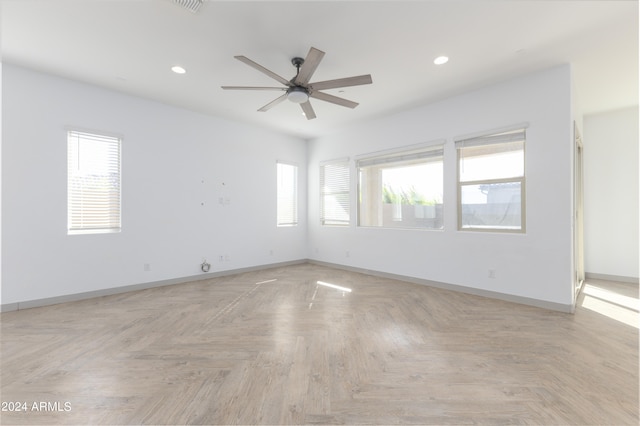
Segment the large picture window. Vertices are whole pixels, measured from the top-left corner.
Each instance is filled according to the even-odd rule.
[[[367,227],[443,229],[443,145],[437,145],[410,149],[363,158],[357,160],[358,178],[358,225]]]
[[[492,230],[512,232],[525,232],[525,129],[519,129],[514,131],[492,134],[455,141],[458,157],[458,228],[464,230]]]
[[[348,226],[350,222],[350,194],[349,163],[347,159],[327,162],[320,164],[320,217],[322,225],[337,226]]]
[[[119,232],[121,228],[121,179],[120,166],[121,138],[75,131],[68,131],[67,135],[68,159],[68,234]]]
[[[298,170],[297,166],[290,164],[278,162],[277,165],[277,226],[296,226],[298,223],[298,211],[297,190]]]

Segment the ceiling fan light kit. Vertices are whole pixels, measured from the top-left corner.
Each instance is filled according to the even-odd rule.
[[[358,103],[319,91],[323,90],[368,84],[372,83],[371,75],[365,75],[310,83],[311,78],[317,68],[325,53],[311,46],[306,58],[294,57],[291,62],[297,69],[296,76],[290,80],[286,79],[244,56],[234,56],[239,60],[286,86],[284,87],[261,87],[239,86],[220,86],[226,90],[268,90],[285,91],[285,94],[279,97],[257,110],[265,112],[286,99],[294,103],[300,104],[304,114],[308,120],[317,118],[308,98],[317,99],[350,108],[355,108]]]
[[[301,104],[309,100],[309,96],[308,92],[305,88],[296,86],[287,90],[287,99],[292,102],[297,104]]]

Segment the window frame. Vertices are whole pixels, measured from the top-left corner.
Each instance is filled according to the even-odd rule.
[[[469,136],[454,139],[456,152],[456,180],[457,202],[457,227],[458,231],[502,233],[509,234],[526,234],[526,157],[527,159],[526,151],[527,141],[526,132],[529,124],[520,124],[518,125],[487,132],[480,133]],[[520,228],[511,228],[468,226],[463,226],[463,220],[462,187],[467,186],[500,184],[501,183],[520,183]],[[461,182],[461,161],[463,158],[461,151],[464,147],[459,146],[467,142],[493,138],[498,139],[505,134],[504,141],[499,141],[483,143],[478,143],[473,146],[482,146],[497,145],[501,143],[509,143],[509,135],[522,133],[522,150],[523,154],[522,175],[516,177],[480,179]]]
[[[299,199],[298,201],[299,193],[299,168],[296,163],[278,160],[276,163],[276,226],[284,228],[287,227],[297,227],[299,223]],[[280,171],[281,164],[283,166],[294,167],[294,172],[292,202],[292,222],[280,222],[281,215],[280,212],[281,206],[281,198],[280,189],[281,187],[280,178],[281,180]]]
[[[357,212],[357,227],[362,228],[371,228],[418,231],[443,231],[445,228],[445,189],[446,185],[445,178],[445,155],[446,139],[439,139],[433,141],[376,152],[361,155],[355,158],[355,168],[357,179],[357,198],[356,202]],[[393,164],[397,164],[397,167],[403,167],[402,162],[408,162],[403,166],[408,167],[415,165],[425,164],[435,157],[441,158],[436,161],[442,164],[442,189],[441,218],[442,222],[441,226],[437,227],[399,226],[367,225],[362,225],[362,193],[363,195],[361,169],[374,165]],[[380,190],[384,189],[381,185]],[[414,164],[410,164],[413,160]]]
[[[320,162],[319,167],[319,192],[320,222],[321,226],[342,227],[349,227],[351,224],[351,170],[349,158],[342,158],[338,159],[330,160]],[[346,195],[347,205],[347,217],[346,221],[342,221],[336,217],[330,218],[325,209],[327,196]],[[340,182],[346,185],[346,190],[326,190],[326,166],[343,167],[347,171],[342,173],[347,182]]]
[[[83,235],[117,233],[122,232],[122,149],[123,139],[122,135],[107,132],[83,129],[72,127],[66,127],[67,159],[67,235]],[[117,158],[115,162],[108,159],[104,160],[106,168],[115,167],[117,178],[117,195],[116,204],[111,206],[115,213],[107,213],[106,217],[118,217],[114,222],[111,218],[106,219],[103,226],[92,226],[77,224],[77,212],[73,205],[83,204],[82,199],[77,197],[77,192],[74,188],[73,178],[82,178],[78,172],[74,174],[72,169],[82,167],[80,160],[72,158],[72,149],[79,155],[79,147],[72,148],[73,138],[78,145],[81,139],[107,143],[113,145],[105,149],[111,150],[115,144]]]

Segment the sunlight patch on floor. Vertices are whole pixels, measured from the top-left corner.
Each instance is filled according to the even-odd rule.
[[[623,323],[636,328],[640,328],[639,323],[640,300],[638,299],[600,288],[590,284],[585,284],[583,291],[584,297],[581,306],[585,308]]]
[[[323,286],[336,289],[345,292],[352,292],[352,289],[344,287],[329,283],[321,281],[317,281],[317,284]]]

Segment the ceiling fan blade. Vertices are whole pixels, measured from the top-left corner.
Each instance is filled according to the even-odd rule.
[[[323,90],[337,88],[347,87],[360,85],[371,84],[372,80],[371,75],[362,75],[359,76],[337,79],[313,83],[309,84],[309,89],[314,90]]]
[[[327,94],[322,92],[315,91],[311,92],[309,96],[317,99],[332,103],[350,108],[354,108],[359,105],[358,103],[342,98]]]
[[[285,92],[285,94],[277,98],[259,109],[257,110],[261,112],[265,112],[267,111],[273,107],[287,99],[287,95]]]
[[[240,86],[221,86],[222,89],[227,90],[272,90],[283,91],[288,89],[285,87],[262,87]]]
[[[309,101],[300,104],[305,116],[309,120],[316,118],[315,112],[314,111]]]
[[[203,0],[174,0],[174,3],[188,10],[193,13],[197,13],[201,6],[202,6]]]
[[[287,80],[250,59],[244,56],[240,55],[238,56],[234,56],[236,59],[254,68],[268,76],[274,79],[287,86],[292,86],[291,82]]]
[[[306,85],[309,81],[319,64],[325,54],[325,52],[319,50],[313,47],[311,47],[303,63],[295,80],[295,85]]]

